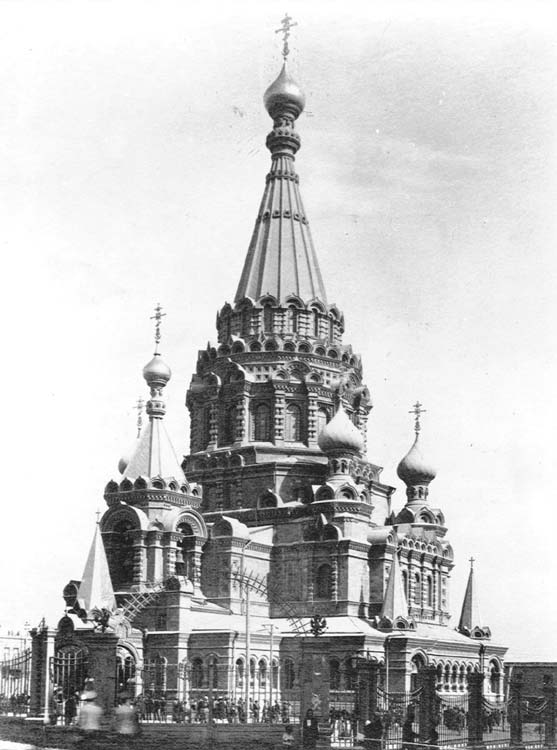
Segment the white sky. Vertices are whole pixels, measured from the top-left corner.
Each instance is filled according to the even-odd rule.
[[[297,124],[303,142],[297,161],[303,196],[330,301],[336,301],[346,314],[346,338],[361,354],[375,406],[369,421],[369,459],[384,466],[383,480],[396,486],[395,508],[405,501],[395,467],[412,442],[411,405],[419,398],[428,410],[423,420],[423,440],[439,471],[429,498],[445,512],[457,562],[451,583],[455,627],[472,553],[475,557],[484,618],[497,641],[512,646],[511,656],[556,659],[557,600],[553,595],[556,568],[550,531],[556,524],[554,476],[557,363],[555,336],[557,263],[555,257],[557,24],[549,3],[322,3],[268,0],[264,3],[0,2],[0,196],[5,286],[1,300],[4,325],[3,408],[3,543],[0,547],[0,623],[37,622],[44,613],[53,623],[62,613],[61,589],[68,580],[82,574],[104,488],[135,435],[134,400],[146,394],[140,370],[152,353],[151,309],[159,300],[167,310],[162,350],[175,375],[167,390],[169,431],[180,454],[189,450],[185,394],[199,348],[215,337],[215,312],[234,295],[270,161],[263,142],[271,126],[261,96],[280,69],[279,21],[286,9],[299,22],[291,37],[291,69],[307,95],[307,108]]]

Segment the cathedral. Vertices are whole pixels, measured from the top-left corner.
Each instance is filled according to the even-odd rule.
[[[64,591],[68,610],[58,630],[77,643],[95,614],[118,634],[118,688],[189,700],[211,689],[223,695],[270,701],[294,694],[299,680],[300,639],[317,623],[330,641],[331,696],[349,687],[355,655],[377,662],[383,687],[400,692],[412,690],[421,667],[435,665],[439,692],[464,692],[468,674],[479,667],[485,672],[487,693],[502,695],[505,648],[495,644],[479,613],[472,567],[459,623],[452,623],[449,611],[450,574],[455,562],[444,515],[432,485],[437,473],[421,451],[421,403],[414,405],[414,434],[396,472],[406,487],[405,501],[393,504],[394,488],[382,482],[379,457],[366,455],[366,427],[372,404],[360,357],[344,339],[345,322],[342,310],[328,299],[302,198],[295,160],[302,143],[296,126],[305,104],[304,94],[287,69],[286,53],[280,74],[264,93],[264,104],[273,124],[266,140],[271,162],[234,301],[224,303],[216,317],[216,341],[201,350],[185,397],[191,424],[189,453],[183,458],[181,445],[171,440],[165,429],[165,388],[172,374],[160,351],[161,307],[156,308],[156,351],[142,372],[149,392],[145,407],[146,418],[132,454],[119,462],[119,475],[109,480],[104,493],[107,509],[100,518],[82,579],[69,582]]]

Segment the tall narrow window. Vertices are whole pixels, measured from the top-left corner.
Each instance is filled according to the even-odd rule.
[[[293,688],[295,683],[295,671],[294,664],[292,660],[288,658],[284,663],[283,675],[284,683],[284,688],[289,690]]]
[[[414,603],[420,605],[422,601],[421,582],[420,575],[416,573],[414,577]]]
[[[297,311],[296,307],[290,305],[287,310],[287,332],[297,333]]]
[[[201,658],[195,658],[192,663],[191,674],[191,683],[193,688],[201,688],[203,685],[203,662]]]
[[[426,581],[426,598],[428,607],[433,607],[433,580],[431,575],[428,575]]]
[[[286,424],[285,437],[287,441],[298,442],[302,440],[301,415],[301,410],[299,406],[295,404],[291,404],[287,407],[286,414]]]
[[[331,587],[332,571],[331,566],[327,564],[323,564],[318,568],[316,578],[316,594],[317,598],[330,599],[331,597],[332,585]]]
[[[313,333],[314,337],[318,338],[320,334],[320,324],[319,313],[316,309],[313,312]]]
[[[403,587],[407,602],[408,600],[408,593],[409,595],[408,586],[408,574],[406,570],[403,570],[402,573]]]
[[[265,305],[263,312],[263,318],[264,332],[272,332],[273,328],[273,311],[270,305]]]
[[[271,440],[271,415],[269,406],[266,404],[260,404],[254,409],[253,420],[253,440],[258,441],[263,441],[267,442]]]

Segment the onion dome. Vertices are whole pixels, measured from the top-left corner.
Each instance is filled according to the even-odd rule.
[[[400,462],[397,468],[397,473],[399,477],[407,486],[420,485],[427,485],[436,477],[436,469],[424,458],[419,445],[419,435],[417,432],[414,443],[409,451],[406,455]]]
[[[364,447],[364,440],[361,433],[349,418],[342,406],[339,407],[335,415],[323,429],[318,438],[318,443],[320,448],[324,453],[343,452],[356,454],[361,452]]]
[[[167,364],[163,360],[160,354],[156,352],[152,359],[143,369],[143,376],[150,388],[160,390],[167,384],[171,377],[171,371]]]
[[[300,115],[305,106],[305,95],[291,76],[288,74],[285,61],[278,77],[267,89],[264,95],[264,104],[270,116],[274,118],[280,112],[288,112],[292,114],[295,119]]]

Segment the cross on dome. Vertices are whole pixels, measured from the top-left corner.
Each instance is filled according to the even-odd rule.
[[[421,429],[420,418],[421,414],[426,413],[426,410],[421,407],[423,406],[418,400],[409,412],[410,413],[415,415],[415,431],[417,435]]]
[[[291,23],[292,19],[286,12],[285,17],[281,20],[282,27],[276,30],[275,29],[275,33],[283,33],[283,46],[282,55],[285,62],[290,52],[288,44],[288,39],[290,35],[290,29],[295,26],[298,25],[297,22]]]
[[[137,411],[137,437],[139,438],[141,433],[141,429],[143,424],[142,416],[145,405],[144,400],[140,397],[137,401],[135,407]]]
[[[157,303],[155,310],[155,315],[150,318],[151,320],[155,320],[155,342],[156,346],[155,349],[155,353],[158,353],[158,346],[160,342],[161,338],[161,333],[160,329],[162,317],[166,316],[166,313],[163,313],[160,303]]]

